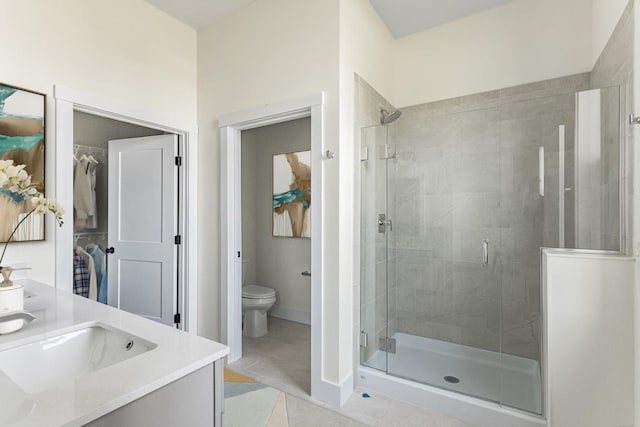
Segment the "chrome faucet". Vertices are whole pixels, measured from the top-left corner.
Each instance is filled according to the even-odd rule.
[[[11,311],[0,313],[0,322],[12,321],[21,319],[28,323],[36,319],[34,315],[26,311],[22,310],[18,310],[16,311]]]

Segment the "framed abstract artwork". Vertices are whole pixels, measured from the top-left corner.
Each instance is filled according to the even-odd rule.
[[[45,110],[46,96],[40,93],[0,83],[0,160],[12,160],[14,165],[25,165],[24,169],[31,177],[31,181],[35,186],[38,192],[44,194],[45,188]],[[32,207],[25,196],[11,191],[5,188],[0,188],[0,241],[5,242],[9,237],[14,227],[29,213]],[[31,241],[44,239],[44,217],[40,215],[30,215],[20,226],[10,241]]]
[[[310,206],[311,202],[311,161],[310,150],[273,155],[273,194],[272,198],[273,220],[273,237],[292,237],[311,238],[310,228],[311,214]]]

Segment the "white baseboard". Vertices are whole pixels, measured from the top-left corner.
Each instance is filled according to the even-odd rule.
[[[307,311],[279,306],[274,306],[269,310],[268,315],[279,318],[309,325],[311,325],[311,315],[309,311]]]
[[[312,383],[312,387],[311,394],[312,398],[325,402],[335,407],[342,407],[349,397],[350,397],[354,390],[353,385],[354,383],[352,374],[349,374],[342,382],[341,384],[338,384],[322,380],[317,385]]]
[[[350,397],[354,390],[354,380],[353,373],[350,373],[343,381],[340,387],[339,393],[340,393],[339,400],[340,398],[340,408],[344,405],[349,397]]]

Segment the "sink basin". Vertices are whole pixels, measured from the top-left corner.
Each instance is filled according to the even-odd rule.
[[[0,371],[27,394],[34,394],[49,390],[65,383],[149,351],[157,346],[154,344],[116,329],[97,324],[6,350],[0,352]]]

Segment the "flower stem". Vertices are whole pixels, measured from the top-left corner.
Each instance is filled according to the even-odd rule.
[[[20,220],[5,243],[2,253],[0,256],[0,268],[2,265],[2,261],[4,257],[8,244],[20,226],[36,209],[37,208],[33,208],[29,213]]]

